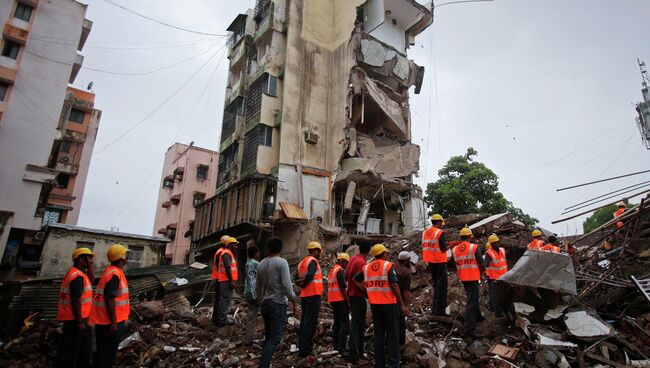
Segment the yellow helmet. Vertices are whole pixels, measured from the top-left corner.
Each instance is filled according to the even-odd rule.
[[[491,243],[489,244],[498,242],[501,240],[494,234],[493,234],[488,237],[488,242]]]
[[[459,235],[462,236],[468,236],[473,237],[473,233],[472,232],[469,228],[465,227],[466,228],[461,229]]]
[[[444,221],[444,218],[439,214],[435,214],[431,216],[431,220],[434,221]]]
[[[321,244],[315,241],[313,241],[309,243],[307,247],[308,250],[317,249],[321,250],[322,252],[322,248]]]
[[[82,248],[78,248],[73,252],[72,257],[73,260],[76,260],[79,256],[84,255],[90,255],[94,257],[95,255],[90,249],[85,247],[80,247]]]
[[[487,242],[485,246],[485,249],[486,251],[492,248],[492,246],[490,242]]]
[[[124,258],[128,250],[124,245],[120,244],[112,244],[108,249],[107,254],[107,258],[109,262],[113,262],[119,259]]]
[[[616,203],[617,207],[621,208],[619,207],[627,207],[625,203],[621,201],[622,202],[618,202],[617,205]]]
[[[349,262],[350,258],[350,256],[346,253],[339,253],[337,257],[337,260],[344,260]]]
[[[373,257],[377,257],[377,256],[387,252],[387,248],[382,244],[375,244],[371,249],[371,254]]]
[[[229,245],[233,243],[234,243],[238,244],[239,242],[236,238],[232,237],[229,236],[225,241],[225,245]]]
[[[537,229],[536,229],[532,231],[532,237],[536,237],[541,236],[543,235],[541,231]]]
[[[226,245],[227,245],[227,240],[231,237],[227,235],[222,235],[224,236],[221,236],[220,240],[221,244]]]

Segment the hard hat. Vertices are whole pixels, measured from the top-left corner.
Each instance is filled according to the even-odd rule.
[[[541,231],[537,229],[536,229],[532,231],[532,237],[536,237],[541,236],[543,235]]]
[[[621,201],[622,202],[618,202],[617,205],[616,203],[617,207],[627,207],[625,203]]]
[[[485,250],[488,251],[486,250],[492,249],[492,246],[490,242],[487,242],[485,246]]]
[[[500,239],[494,234],[493,234],[488,237],[488,242],[491,243],[495,243],[500,241]]]
[[[237,239],[233,237],[231,237],[229,236],[225,241],[225,245],[229,245],[233,243],[239,244],[237,243],[239,243]]]
[[[109,262],[113,262],[119,259],[124,258],[128,250],[124,245],[120,244],[112,244],[108,249],[107,254],[107,258]]]
[[[431,220],[434,221],[444,221],[444,218],[439,214],[435,214],[431,216]]]
[[[317,249],[322,250],[322,248],[321,244],[315,241],[313,241],[309,243],[307,247],[308,250]]]
[[[72,257],[73,260],[76,260],[79,256],[84,255],[89,255],[94,256],[94,254],[90,249],[85,247],[80,247],[82,248],[78,248],[73,252]]]
[[[220,242],[225,245],[227,244],[227,240],[231,237],[227,235],[223,235],[222,237],[221,235]]]
[[[370,252],[373,257],[377,257],[377,256],[387,252],[387,248],[382,244],[376,244],[371,248],[371,252]]]
[[[462,236],[473,236],[473,234],[471,230],[469,228],[465,227],[466,228],[461,229],[459,235]]]
[[[350,258],[350,256],[346,253],[339,253],[337,257],[337,260],[344,260],[349,262]]]

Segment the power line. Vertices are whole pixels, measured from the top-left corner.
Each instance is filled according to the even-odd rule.
[[[558,189],[555,191],[562,191],[575,188],[594,184],[612,180],[618,179],[650,172],[650,170],[643,170],[645,171],[641,171],[623,175],[618,176],[604,179],[585,183],[571,186]]]
[[[495,0],[459,0],[457,1],[453,1],[436,5],[434,3],[433,8],[433,9],[446,5],[458,4],[463,3],[483,2],[488,2],[493,1]]]
[[[567,211],[562,212],[561,215],[562,215],[573,212],[578,210],[598,203],[609,199],[615,198],[623,194],[625,194],[636,190],[639,189],[645,188],[650,186],[650,185],[646,184],[637,188],[627,190],[617,194],[612,195],[588,204],[581,206],[575,208]]]
[[[213,42],[216,40],[213,38],[209,38],[198,41],[190,42],[185,42],[165,44],[164,46],[157,46],[145,47],[141,46],[125,47],[96,46],[89,45],[84,47],[84,49],[89,48],[94,49],[117,50],[151,50],[160,49],[179,48],[188,46],[192,46],[208,42]],[[53,40],[45,38],[36,37],[32,36],[29,41],[33,41],[43,43],[72,46],[76,46],[79,45],[72,40],[69,42],[62,42],[57,40]]]
[[[568,207],[563,210],[568,210],[580,205],[582,205],[608,195],[614,194],[627,189],[634,188],[641,186],[645,184],[650,184],[650,181],[647,181],[639,183],[629,186],[613,191],[592,198],[587,200]]]

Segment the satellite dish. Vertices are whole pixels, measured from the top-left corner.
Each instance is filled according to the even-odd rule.
[[[91,90],[93,86],[94,82],[91,81],[88,85],[87,88],[87,90]]]

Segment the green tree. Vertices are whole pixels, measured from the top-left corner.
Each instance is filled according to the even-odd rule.
[[[601,208],[597,210],[583,222],[583,231],[585,234],[590,232],[594,230],[600,226],[613,219],[613,214],[617,211],[618,207],[614,204],[606,207]],[[629,208],[634,206],[628,203],[627,206]]]
[[[435,182],[427,184],[425,199],[433,213],[439,213],[445,216],[479,212],[495,214],[509,211],[517,219],[529,225],[534,225],[538,220],[524,213],[521,209],[517,208],[498,191],[498,176],[490,169],[483,164],[474,160],[478,153],[474,148],[469,147],[465,155],[451,157],[447,163],[438,171],[439,179]]]

